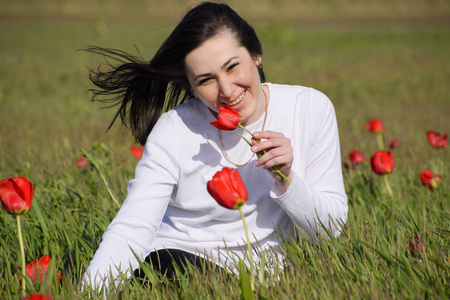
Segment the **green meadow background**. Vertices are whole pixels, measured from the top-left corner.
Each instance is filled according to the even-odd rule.
[[[348,161],[348,153],[355,148],[368,158],[377,150],[376,138],[363,127],[372,118],[381,118],[386,128],[383,138],[386,146],[393,138],[402,141],[401,147],[393,150],[396,161],[395,171],[387,176],[395,197],[387,194],[382,177],[373,174],[367,161],[356,169],[344,171],[346,189],[349,197],[349,218],[341,236],[316,245],[302,239],[285,247],[292,259],[286,270],[273,277],[259,277],[257,295],[260,299],[349,298],[450,299],[450,244],[449,149],[431,149],[425,133],[430,129],[442,133],[450,131],[450,2],[442,0],[315,0],[237,0],[227,2],[255,27],[263,46],[263,65],[269,82],[311,86],[325,93],[334,103],[338,120],[343,161]],[[118,48],[149,59],[189,6],[198,2],[185,0],[143,1],[58,0],[36,1],[0,0],[0,179],[25,175],[34,185],[35,193],[32,211],[22,218],[28,263],[45,254],[51,255],[55,268],[63,273],[62,284],[54,284],[51,274],[43,285],[28,283],[27,292],[48,292],[56,299],[83,299],[88,294],[79,292],[77,285],[107,226],[118,210],[111,196],[121,203],[126,195],[126,182],[132,178],[136,161],[128,151],[134,140],[118,123],[105,133],[115,110],[101,110],[99,104],[90,102],[88,68],[97,65],[104,60],[81,50],[90,45]],[[143,298],[184,299],[241,298],[238,278],[224,283],[222,277],[197,275],[195,280],[181,280],[181,284],[155,285],[151,290],[138,284],[125,284],[120,297],[127,299]],[[0,299],[18,299],[20,295],[20,262],[15,219],[11,216],[0,212]],[[418,174],[428,167],[442,176],[442,183],[435,192],[420,185]],[[419,236],[422,249],[421,257],[415,257],[409,252],[408,239]],[[91,159],[89,168],[77,168],[74,160],[82,155],[82,148]],[[110,299],[119,298],[119,293],[113,292]]]

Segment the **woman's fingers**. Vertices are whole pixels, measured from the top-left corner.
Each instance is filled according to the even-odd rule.
[[[289,174],[293,159],[293,151],[290,139],[285,137],[282,133],[270,131],[266,131],[262,132],[255,132],[252,141],[253,144],[252,151],[260,154],[255,166],[262,166],[267,169],[276,166],[287,176]]]

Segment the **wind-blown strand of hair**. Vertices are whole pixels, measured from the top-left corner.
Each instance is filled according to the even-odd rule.
[[[179,71],[184,70],[184,66],[156,63],[157,55],[149,63],[139,56],[134,56],[117,49],[89,46],[86,51],[104,56],[106,62],[95,69],[89,68],[90,72],[89,77],[92,82],[97,88],[89,89],[93,94],[91,100],[106,104],[103,108],[119,107],[108,127],[107,132],[119,116],[123,126],[130,129],[135,139],[139,144],[144,145],[149,134],[162,113],[184,102],[192,96],[190,92],[184,72]],[[119,65],[113,65],[108,59],[116,61]],[[106,65],[107,70],[103,70]],[[156,67],[161,65],[165,67]]]

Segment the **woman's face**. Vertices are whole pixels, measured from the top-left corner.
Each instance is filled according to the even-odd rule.
[[[231,106],[241,115],[243,125],[251,124],[255,122],[264,114],[266,105],[265,101],[264,94],[261,88],[258,66],[260,63],[260,57],[252,57],[245,47],[241,46],[235,37],[234,34],[228,31],[223,31],[212,38],[206,41],[197,48],[190,52],[185,58],[186,74],[195,95],[198,98],[213,112],[218,113],[221,106]]]

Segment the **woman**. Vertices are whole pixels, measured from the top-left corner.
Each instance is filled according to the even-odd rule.
[[[106,280],[114,279],[121,272],[129,275],[140,266],[137,259],[151,261],[154,267],[164,273],[171,268],[172,263],[188,259],[196,265],[200,258],[205,258],[222,267],[232,270],[235,255],[245,259],[245,235],[239,212],[223,208],[207,193],[206,184],[222,167],[237,168],[248,190],[249,200],[243,208],[254,251],[269,249],[281,252],[281,243],[276,233],[287,237],[295,235],[296,225],[311,238],[323,233],[321,223],[336,236],[347,217],[347,202],[342,179],[338,132],[333,106],[325,95],[311,88],[264,83],[264,75],[261,64],[262,50],[254,29],[226,4],[204,3],[190,9],[149,63],[112,49],[90,48],[90,51],[112,57],[118,57],[123,64],[107,72],[93,71],[91,78],[98,88],[93,96],[111,96],[103,100],[117,99],[121,109],[116,113],[131,129],[136,140],[145,146],[144,155],[136,167],[135,178],[129,182],[127,196],[119,212],[108,228],[84,278],[97,288]],[[220,107],[231,106],[242,116],[242,123],[260,142],[250,147],[241,138],[242,130],[221,131],[209,124],[216,119]],[[269,169],[277,166],[289,181],[277,176]],[[267,152],[259,158],[255,154],[263,150]]]

